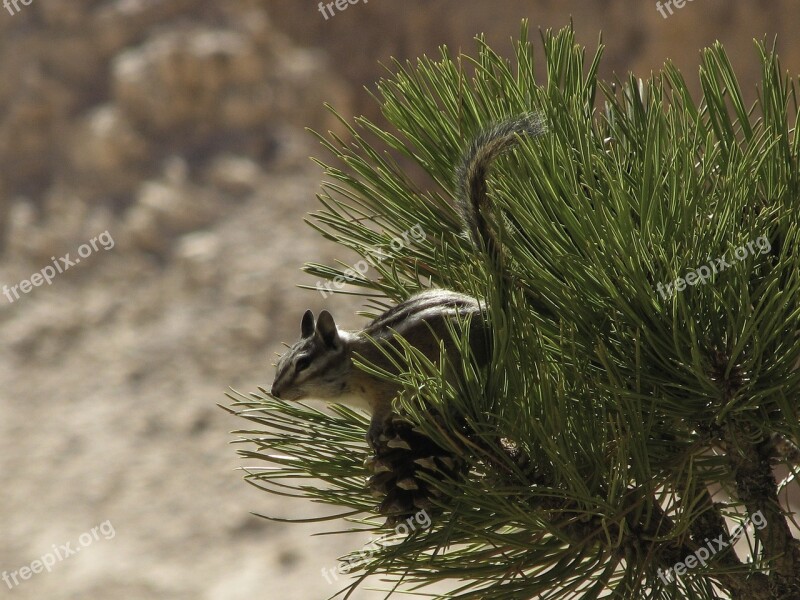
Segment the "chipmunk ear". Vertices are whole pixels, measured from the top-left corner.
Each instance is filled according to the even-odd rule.
[[[313,314],[311,310],[307,310],[304,314],[302,319],[301,326],[301,335],[303,339],[311,337],[314,335],[315,327],[314,318]]]
[[[335,349],[339,346],[340,338],[335,322],[331,314],[328,311],[324,310],[320,312],[316,325],[316,331],[326,345],[327,346]]]

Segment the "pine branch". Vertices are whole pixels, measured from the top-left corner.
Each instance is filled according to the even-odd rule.
[[[759,600],[769,600],[771,596],[768,578],[762,573],[743,572],[743,564],[730,545],[714,556],[720,567],[732,571],[732,573],[721,573],[717,577],[721,585],[730,590],[733,600],[746,600],[751,598]],[[730,535],[720,510],[713,502],[710,494],[706,488],[701,494],[701,512],[691,524],[690,529],[693,542],[692,554],[696,552],[701,547],[709,542],[706,540],[730,539]]]
[[[714,506],[709,492],[705,488],[701,494],[701,511],[690,525],[691,541],[682,542],[670,537],[676,527],[655,497],[651,496],[643,518],[634,518],[640,511],[639,490],[631,490],[627,502],[627,514],[623,511],[624,520],[611,523],[599,516],[575,519],[584,512],[574,503],[543,494],[534,501],[537,508],[546,511],[550,524],[564,532],[576,547],[597,544],[604,546],[609,556],[615,556],[617,561],[628,559],[632,556],[652,556],[656,569],[668,572],[678,563],[693,555],[710,540],[731,539],[718,507]],[[714,576],[720,584],[731,592],[734,600],[767,600],[784,597],[785,591],[775,597],[770,589],[770,582],[765,574],[747,572],[730,545],[715,555],[714,561],[725,570]],[[510,473],[509,465],[529,464],[529,458],[520,455],[518,450],[500,444],[499,451],[483,453],[484,458],[489,458],[500,473]],[[530,485],[545,489],[549,484],[534,472],[530,474]],[[498,453],[506,455],[507,460],[497,460]],[[617,540],[615,547],[608,544],[610,540]]]
[[[387,482],[372,471],[407,467],[406,451],[425,474],[401,479],[405,501],[430,502],[431,527],[370,555],[359,575],[377,574],[396,584],[426,585],[447,580],[454,586],[448,598],[494,600],[625,598],[715,600],[722,597],[790,600],[800,596],[800,555],[772,470],[774,461],[796,464],[800,437],[800,307],[800,209],[800,138],[795,129],[799,109],[795,82],[784,75],[775,53],[758,44],[763,67],[758,100],[748,107],[721,45],[704,50],[700,72],[702,98],[695,102],[681,74],[670,64],[646,81],[601,82],[596,78],[603,47],[588,59],[570,29],[541,34],[547,80],[536,81],[533,48],[524,25],[513,65],[479,39],[477,56],[422,58],[414,64],[397,64],[376,91],[390,130],[362,118],[343,122],[347,136],[318,136],[328,155],[320,209],[309,221],[319,233],[368,259],[389,247],[368,273],[352,278],[352,268],[308,263],[306,272],[317,278],[349,281],[342,291],[373,299],[373,313],[423,288],[439,285],[480,298],[492,330],[491,366],[476,368],[466,339],[442,340],[460,349],[462,380],[456,386],[406,342],[398,356],[397,441],[391,455],[372,457],[363,442],[367,418],[339,405],[331,413],[257,394],[233,396],[232,412],[256,425],[240,432],[241,456],[268,469],[249,469],[247,481],[273,493],[301,496],[336,506],[365,528],[378,525],[375,506],[393,503],[369,497]],[[488,126],[531,111],[542,114],[548,133],[497,158],[486,183],[504,260],[497,261],[472,243],[453,204],[459,185],[454,173],[468,142]],[[758,513],[765,521],[742,556],[721,543],[707,562],[665,582],[663,572],[708,548],[709,540],[730,541],[727,522],[744,522]],[[412,183],[392,155],[412,162],[430,177],[427,190]],[[710,486],[730,494],[729,513],[711,500]],[[391,245],[413,228],[426,234]]]
[[[770,588],[775,598],[790,598],[800,592],[800,544],[792,535],[778,500],[777,487],[768,454],[769,440],[757,440],[749,424],[732,422],[726,427],[725,437],[728,448],[727,458],[735,480],[739,499],[751,515],[762,514],[767,526],[757,530],[756,534],[764,549],[763,557],[770,567]]]

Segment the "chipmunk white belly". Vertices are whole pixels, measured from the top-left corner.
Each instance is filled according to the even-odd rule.
[[[339,397],[335,398],[335,401],[352,407],[359,408],[371,413],[372,411],[372,407],[369,402],[367,396],[356,393],[346,393]]]
[[[333,397],[327,398],[311,396],[303,400],[304,401],[324,402],[331,403],[344,404],[354,408],[358,408],[366,411],[372,414],[372,407],[370,404],[367,396],[363,394],[349,392]]]

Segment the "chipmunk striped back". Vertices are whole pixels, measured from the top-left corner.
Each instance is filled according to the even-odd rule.
[[[370,432],[379,431],[379,425],[391,412],[392,400],[400,390],[396,382],[376,377],[353,366],[354,357],[390,372],[396,371],[396,367],[380,348],[390,346],[400,354],[401,348],[396,336],[400,336],[436,364],[440,358],[440,340],[445,340],[445,348],[452,348],[449,326],[458,327],[459,323],[469,321],[469,337],[471,350],[479,364],[484,364],[490,357],[488,345],[491,338],[483,311],[477,300],[469,296],[443,289],[433,289],[414,295],[377,317],[362,330],[353,332],[338,329],[330,313],[322,311],[315,323],[312,311],[305,311],[301,326],[301,338],[280,358],[271,392],[274,397],[288,400],[319,399],[345,403],[369,410],[374,415]],[[449,364],[456,365],[459,357],[448,355]]]

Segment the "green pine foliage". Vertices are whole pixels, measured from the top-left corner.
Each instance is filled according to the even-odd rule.
[[[543,56],[537,56],[524,23],[513,61],[499,56],[478,37],[477,57],[449,54],[394,66],[395,72],[378,83],[377,94],[388,128],[362,118],[341,120],[349,135],[318,136],[328,155],[320,209],[309,222],[320,234],[367,258],[416,225],[426,232],[351,282],[346,292],[371,298],[373,314],[427,286],[447,287],[485,300],[495,339],[491,368],[480,370],[465,358],[463,383],[449,386],[438,368],[406,348],[404,392],[395,405],[429,438],[470,465],[466,477],[431,482],[443,492],[428,529],[417,529],[401,543],[371,551],[344,595],[373,573],[408,589],[446,580],[452,592],[439,598],[477,599],[636,598],[800,598],[800,548],[791,533],[791,518],[776,502],[782,488],[798,486],[793,475],[778,484],[772,472],[771,435],[800,441],[799,253],[800,222],[796,83],[785,75],[773,50],[757,43],[764,72],[756,103],[747,107],[724,49],[718,44],[701,53],[701,101],[694,100],[682,75],[670,64],[647,80],[604,83],[596,78],[602,47],[589,60],[570,29],[542,34]],[[367,416],[339,405],[330,411],[278,400],[263,391],[247,395],[233,393],[231,410],[254,425],[238,433],[249,482],[269,492],[331,504],[359,528],[380,526],[365,481]],[[488,125],[531,111],[542,116],[548,132],[499,159],[488,182],[513,290],[484,253],[472,247],[454,203],[455,169],[468,141]],[[673,581],[662,574],[718,536],[730,541],[732,528],[761,512],[767,525],[750,529],[739,557],[724,549]],[[343,277],[348,267],[309,263],[305,270],[316,278]],[[421,190],[393,157],[418,165],[429,178]],[[719,271],[678,291],[675,282],[703,266]],[[524,290],[534,290],[543,306],[533,308]],[[464,436],[454,415],[466,422],[473,435]],[[432,407],[442,414],[440,421],[429,418]],[[543,66],[544,81],[533,75]]]

